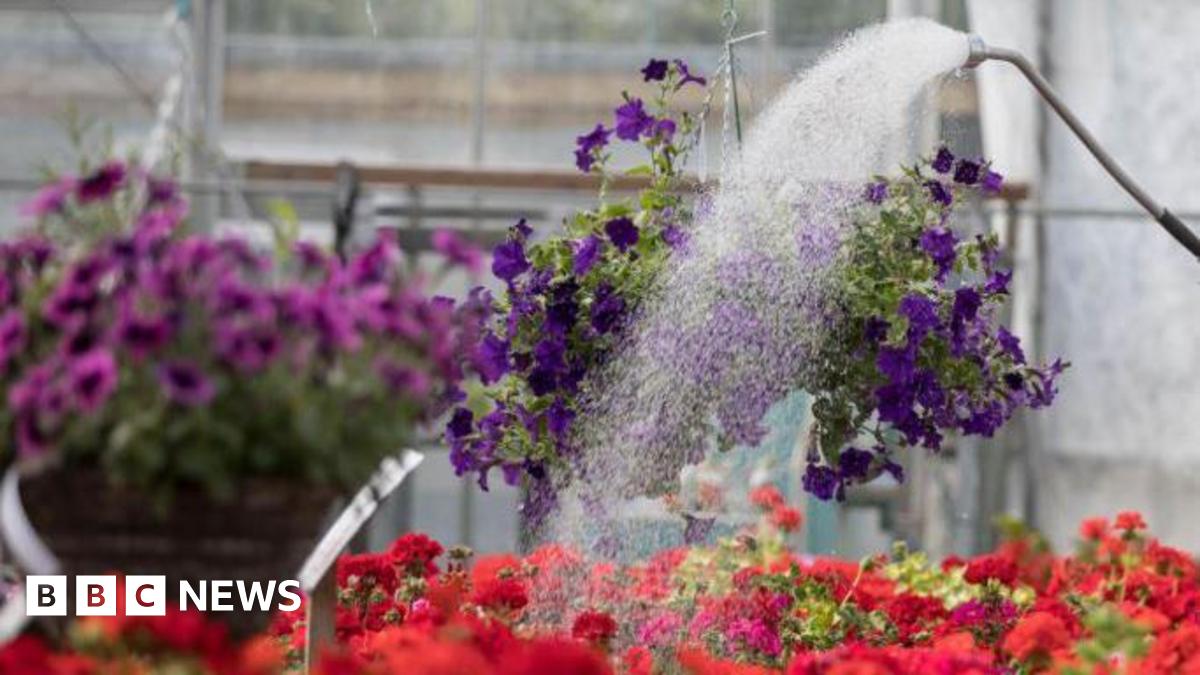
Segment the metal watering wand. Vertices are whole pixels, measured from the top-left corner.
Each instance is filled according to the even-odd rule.
[[[1200,261],[1200,238],[1181,220],[1149,195],[1115,160],[1099,143],[1073,112],[1069,109],[1043,76],[1039,73],[1025,56],[1014,50],[988,46],[980,36],[972,34],[968,36],[969,56],[964,67],[973,68],[988,60],[1006,61],[1017,67],[1021,72],[1117,183],[1141,205],[1172,237]]]

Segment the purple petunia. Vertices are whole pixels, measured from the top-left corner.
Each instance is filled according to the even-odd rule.
[[[557,377],[556,373],[553,369],[542,367],[535,367],[529,374],[526,379],[532,392],[536,396],[543,396],[553,391],[557,385]]]
[[[808,463],[803,478],[803,487],[805,491],[824,501],[828,501],[837,496],[840,500],[843,493],[842,484],[836,471],[828,467],[812,463]]]
[[[121,318],[117,330],[117,337],[121,344],[136,358],[143,358],[164,346],[170,337],[170,324],[164,317],[150,318],[137,315],[132,312],[126,311]]]
[[[75,404],[82,412],[92,412],[100,408],[116,388],[118,377],[116,361],[111,352],[101,347],[83,354],[72,361],[68,367],[69,382]]]
[[[22,311],[15,309],[8,309],[0,319],[0,368],[5,366],[24,349],[27,337],[26,323]]]
[[[653,130],[655,119],[644,111],[644,102],[638,98],[631,98],[624,104],[615,109],[615,132],[618,138],[629,141],[637,141],[640,137],[649,133]]]
[[[488,333],[475,350],[474,365],[484,384],[493,384],[510,371],[511,363],[509,353],[510,344],[493,333]]]
[[[431,240],[433,249],[444,256],[450,262],[466,269],[473,275],[478,275],[482,268],[482,255],[478,250],[452,231],[439,229],[432,233]]]
[[[567,435],[571,424],[575,417],[575,412],[570,409],[564,402],[562,398],[556,398],[554,402],[546,411],[547,429],[558,439],[564,439]]]
[[[534,361],[537,366],[557,373],[565,368],[565,362],[564,358],[566,346],[561,337],[551,337],[540,340],[534,348]]]
[[[901,315],[909,319],[908,333],[911,340],[917,342],[930,332],[937,330],[940,326],[936,303],[925,295],[917,292],[906,295],[901,301],[898,310]]]
[[[124,183],[127,171],[124,163],[113,160],[103,165],[90,175],[79,180],[75,186],[75,197],[81,205],[105,199],[114,193]]]
[[[931,198],[936,202],[949,207],[953,201],[953,194],[941,181],[935,180],[927,180],[924,184],[929,193]]]
[[[573,274],[577,277],[582,277],[586,275],[598,260],[600,255],[602,242],[600,238],[595,235],[590,235],[573,243]]]
[[[966,159],[962,159],[958,163],[955,169],[953,180],[958,183],[965,185],[973,185],[979,180],[981,168],[979,163]]]
[[[946,399],[945,392],[938,380],[936,373],[927,369],[921,369],[915,373],[911,382],[917,402],[929,410],[943,405]]]
[[[675,250],[679,250],[687,244],[688,238],[687,232],[679,226],[674,224],[670,224],[663,228],[661,234],[663,241],[670,247]]]
[[[877,181],[867,185],[865,192],[865,197],[868,202],[875,204],[881,204],[888,198],[888,184],[884,181]]]
[[[638,229],[632,220],[627,217],[619,217],[608,221],[605,225],[605,231],[614,245],[623,253],[638,242],[639,238],[639,233]]]
[[[147,204],[151,206],[171,203],[176,201],[179,197],[179,189],[177,183],[173,180],[169,178],[162,178],[151,175],[146,176],[146,194]]]
[[[330,264],[330,258],[322,248],[310,242],[302,241],[297,241],[293,247],[293,252],[299,262],[302,269],[307,272],[317,272],[327,270]]]
[[[31,198],[19,206],[19,214],[25,217],[41,218],[51,214],[61,212],[65,205],[66,200],[75,189],[77,184],[76,178],[70,176],[66,176],[43,187]]]
[[[996,295],[1003,295],[1009,292],[1008,287],[1012,277],[1012,273],[996,270],[989,278],[985,285],[984,289],[986,293]]]
[[[181,405],[192,407],[206,405],[214,396],[216,391],[211,379],[202,372],[200,368],[191,363],[184,361],[172,361],[161,365],[158,369],[159,382],[168,398],[172,401]]]
[[[311,323],[316,330],[322,349],[329,352],[354,351],[362,344],[362,336],[355,324],[355,318],[347,312],[344,304],[331,297],[317,295],[312,306]]]
[[[907,348],[885,347],[880,350],[876,359],[876,368],[894,383],[906,383],[912,379],[915,371],[915,352]]]
[[[890,323],[883,318],[875,316],[868,319],[864,325],[864,339],[869,343],[873,345],[878,344],[886,338]]]
[[[569,331],[574,325],[578,311],[578,303],[575,296],[580,287],[572,279],[555,285],[550,292],[550,297],[546,309],[546,326],[551,332],[561,335]]]
[[[842,479],[855,479],[860,480],[866,477],[870,469],[874,456],[871,452],[853,447],[847,447],[842,451],[838,461],[838,469]]]
[[[587,134],[581,135],[576,138],[576,146],[575,155],[577,168],[585,173],[590,171],[596,160],[595,151],[606,146],[613,131],[605,128],[602,124],[597,124],[595,128]]]
[[[669,67],[669,62],[665,60],[651,58],[645,67],[641,69],[645,82],[662,81],[666,77]]]
[[[921,235],[919,243],[923,251],[928,254],[935,264],[938,270],[935,279],[941,283],[952,269],[956,258],[955,246],[957,242],[957,238],[952,231],[947,228],[935,228],[926,231]]]
[[[904,425],[908,423],[914,416],[912,409],[915,402],[916,392],[908,383],[891,383],[877,388],[874,393],[877,407],[877,415],[879,420],[892,423],[902,430]]]
[[[953,166],[956,157],[947,148],[943,146],[937,152],[934,159],[931,163],[931,167],[936,171],[944,174],[950,172]]]
[[[1021,346],[1019,338],[1013,334],[1003,326],[1000,326],[997,332],[996,339],[1002,350],[1017,364],[1024,364],[1026,361],[1026,357]]]
[[[653,136],[658,140],[669,143],[672,139],[676,131],[676,124],[673,119],[664,118],[657,121],[653,128]]]
[[[691,73],[688,65],[681,59],[675,59],[674,62],[677,71],[680,77],[680,80],[676,87],[676,91],[689,83],[694,83],[702,87],[707,86],[707,80],[703,77]]]
[[[447,431],[449,436],[454,439],[462,438],[471,434],[473,430],[474,419],[474,415],[470,409],[460,407],[455,409],[447,426]]]
[[[492,271],[495,276],[510,283],[517,277],[530,269],[530,264],[526,257],[522,242],[510,239],[496,246],[493,250]]]
[[[989,169],[985,171],[982,181],[982,186],[984,190],[991,192],[996,192],[1001,189],[1003,181],[1003,175]]]
[[[262,371],[278,356],[282,348],[282,339],[277,330],[271,327],[261,326],[243,326],[222,322],[217,325],[216,348],[222,359],[242,373],[253,374]],[[329,344],[342,348],[351,346],[352,342],[339,338],[330,339]],[[337,333],[341,334],[340,325]]]
[[[391,392],[416,397],[426,396],[430,393],[431,383],[430,375],[414,367],[396,363],[390,359],[379,359],[376,365],[377,374]]]
[[[600,334],[605,334],[613,330],[625,312],[626,306],[625,300],[615,293],[609,284],[605,283],[598,288],[590,313],[590,321],[593,328]]]
[[[952,323],[969,322],[974,320],[982,303],[980,295],[974,288],[968,287],[956,289],[952,312]]]

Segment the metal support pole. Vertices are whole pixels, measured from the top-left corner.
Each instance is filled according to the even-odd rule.
[[[775,0],[762,0],[760,9],[762,29],[765,34],[761,45],[760,84],[763,99],[769,99],[773,94],[774,90],[775,72],[777,67],[776,40],[775,42],[776,21]]]
[[[223,112],[223,91],[225,64],[226,0],[193,0],[190,4],[194,63],[193,72],[194,78],[186,99],[184,127],[191,140],[187,168],[187,179],[194,181],[210,181],[219,177],[215,158],[219,157]],[[213,228],[220,216],[220,194],[197,197],[192,204],[192,218],[201,228]]]
[[[487,43],[487,32],[490,21],[488,0],[475,0],[475,21],[473,51],[473,93],[472,104],[470,160],[472,165],[480,165],[484,157],[484,145],[486,126]]]

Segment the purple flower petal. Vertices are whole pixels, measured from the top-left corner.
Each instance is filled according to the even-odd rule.
[[[124,183],[127,171],[124,163],[114,160],[106,163],[90,175],[79,180],[75,187],[75,195],[80,204],[84,204],[108,198]]]
[[[642,136],[651,132],[655,122],[654,118],[644,111],[644,102],[638,98],[632,98],[615,110],[615,132],[618,138],[628,141],[636,141]]]
[[[943,146],[937,152],[931,163],[931,167],[936,171],[943,174],[951,171],[956,157],[947,148]]]
[[[215,387],[210,379],[194,364],[184,361],[173,361],[161,365],[158,369],[159,382],[167,396],[173,402],[190,407],[202,406],[211,401],[215,394]]]
[[[498,245],[493,249],[492,272],[498,278],[511,283],[514,279],[530,269],[530,264],[526,257],[522,241],[508,240]]]
[[[600,254],[602,242],[600,238],[594,235],[573,242],[573,272],[576,277],[583,277],[588,273],[598,259]]]
[[[623,253],[638,242],[639,238],[639,233],[638,229],[631,219],[627,217],[620,217],[608,221],[605,225],[605,231],[614,245]]]
[[[645,82],[662,81],[666,77],[669,67],[669,61],[657,59],[651,58],[646,66],[641,69]]]

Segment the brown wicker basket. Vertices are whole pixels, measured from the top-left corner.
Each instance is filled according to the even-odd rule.
[[[182,580],[280,580],[292,578],[319,536],[337,496],[335,490],[279,479],[246,479],[236,497],[228,501],[215,500],[199,489],[177,490],[167,513],[163,514],[146,494],[112,485],[99,470],[53,470],[20,480],[21,501],[35,530],[61,562],[65,574],[113,573],[166,575],[169,596]],[[265,626],[269,613],[209,613],[228,622],[235,633],[243,635]]]

